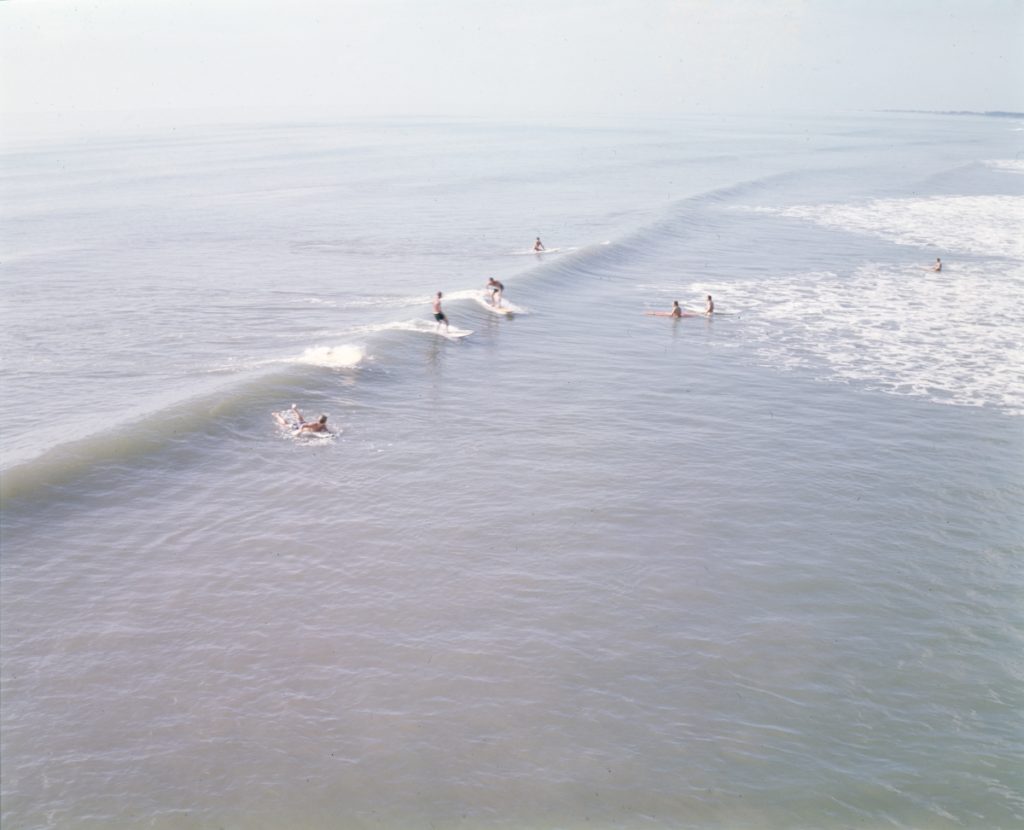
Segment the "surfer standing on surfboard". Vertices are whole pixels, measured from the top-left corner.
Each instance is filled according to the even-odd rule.
[[[704,314],[709,316],[714,313],[714,303],[711,295],[707,295],[706,300],[706,306]]]
[[[544,246],[541,241],[540,237],[537,237],[533,247],[534,252],[541,252],[546,250]]]
[[[433,302],[433,311],[435,319],[437,323],[437,328],[439,329],[442,322],[444,323],[447,332],[450,328],[449,322],[441,307],[442,292],[438,291]]]
[[[494,278],[490,277],[487,286],[491,293],[491,305],[495,307],[500,307],[504,287],[502,283]]]

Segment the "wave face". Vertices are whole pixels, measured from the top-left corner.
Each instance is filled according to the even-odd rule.
[[[1022,269],[1018,125],[1003,120],[879,115],[823,119],[709,118],[537,128],[431,123],[288,125],[37,145],[0,151],[3,393],[0,399],[2,542],[0,557],[4,827],[85,827],[152,826],[405,827],[468,825],[674,827],[1020,826],[1021,648]],[[328,414],[329,438],[296,436],[272,418],[294,402],[308,419]],[[489,277],[504,283],[505,316],[482,304]],[[437,327],[431,305],[439,290],[451,330]],[[676,300],[694,316],[660,318]],[[551,254],[528,251],[539,235]]]

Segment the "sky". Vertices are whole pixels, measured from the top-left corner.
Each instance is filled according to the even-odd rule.
[[[114,111],[292,112],[312,116],[421,116],[537,119],[597,115],[680,115],[696,113],[807,112],[896,109],[1024,111],[1024,0],[291,0],[0,0],[0,114]]]

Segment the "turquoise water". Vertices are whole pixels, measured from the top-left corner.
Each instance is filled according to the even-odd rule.
[[[810,119],[716,119],[538,128],[466,123],[298,124],[7,144],[3,158],[3,690],[4,824],[11,826],[466,827],[1015,827],[1024,821],[1020,766],[1022,421],[1020,124],[996,119],[893,115]],[[277,429],[269,414],[297,402],[308,416],[327,411],[334,436],[298,439]],[[678,301],[698,310],[710,292],[721,314],[676,320],[644,316]],[[441,289],[453,327],[473,334],[451,341],[435,334],[429,298]],[[478,301],[493,274],[519,312],[498,317]],[[556,252],[530,254],[535,235]]]

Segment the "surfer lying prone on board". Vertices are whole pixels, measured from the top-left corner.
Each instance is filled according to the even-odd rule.
[[[293,417],[287,418],[279,412],[274,412],[273,416],[280,426],[291,429],[296,432],[312,432],[317,433],[330,431],[327,426],[327,414],[322,414],[316,421],[310,422],[305,421],[305,420],[295,404],[292,405],[288,413]]]

